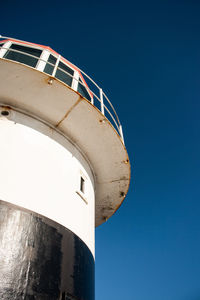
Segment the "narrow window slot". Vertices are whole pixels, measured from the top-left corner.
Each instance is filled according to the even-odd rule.
[[[85,181],[83,177],[81,175],[80,180],[80,190],[83,194],[85,190]]]
[[[77,185],[77,189],[76,192],[83,201],[87,204],[88,204],[87,197],[87,188],[86,184],[88,182],[86,181],[87,179],[82,173],[81,171],[79,174]]]

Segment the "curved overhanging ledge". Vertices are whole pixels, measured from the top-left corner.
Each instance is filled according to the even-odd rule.
[[[54,130],[59,132],[80,149],[84,156],[88,160],[93,171],[95,181],[96,207],[95,218],[97,226],[106,221],[118,209],[125,197],[129,188],[130,176],[130,165],[128,155],[126,149],[119,136],[111,124],[101,113],[97,108],[79,94],[63,83],[58,80],[54,79],[53,84],[48,85],[49,76],[32,68],[16,62],[0,59],[0,96],[1,110],[19,111],[23,114],[23,118],[17,118],[17,114],[12,113],[8,116],[15,121],[34,128],[34,118],[48,125]],[[37,129],[45,134],[43,127],[37,125]],[[32,117],[31,120],[28,116]],[[52,133],[51,137],[54,138]]]

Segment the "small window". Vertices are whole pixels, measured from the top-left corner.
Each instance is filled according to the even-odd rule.
[[[80,180],[80,190],[83,194],[85,191],[85,181],[83,177],[81,175]]]
[[[77,91],[84,97],[89,100],[91,100],[91,98],[85,86],[84,86],[82,81],[80,77],[79,80],[81,82],[78,83],[78,87]]]
[[[42,50],[37,49],[20,45],[14,44],[13,43],[10,47],[4,56],[4,58],[5,58],[22,63],[23,63],[32,67],[36,67],[36,65],[40,56],[42,52]],[[12,50],[16,50],[17,51],[24,52],[22,53],[12,51]],[[35,56],[35,57],[28,56],[30,55],[28,54]],[[9,49],[13,49],[11,50],[10,51]],[[39,58],[36,58],[37,57]]]
[[[87,197],[87,189],[86,182],[87,184],[87,179],[83,173],[81,172],[80,171],[77,183],[77,187],[76,194],[78,194],[81,199],[87,204],[88,204]]]
[[[54,55],[49,55],[49,57],[46,65],[44,69],[44,72],[50,75],[52,75],[54,67],[56,63],[56,59],[57,61],[56,57],[52,56]]]
[[[2,48],[4,44],[5,43],[0,43],[0,48]]]
[[[71,86],[72,82],[72,78],[74,74],[74,71],[66,65],[64,64],[65,63],[59,62],[58,66],[59,70],[58,68],[55,75],[55,77],[59,79],[65,83],[69,86]]]

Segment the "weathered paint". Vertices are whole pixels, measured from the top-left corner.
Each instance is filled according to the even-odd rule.
[[[31,300],[94,300],[94,259],[92,254],[88,248],[82,240],[72,232],[59,224],[51,220],[33,212],[26,210],[3,201],[0,201],[0,278],[0,299],[9,300],[23,300],[21,299]]]
[[[88,161],[93,171],[95,178],[95,224],[98,226],[113,215],[117,208],[123,201],[125,197],[121,197],[121,191],[126,195],[129,187],[130,177],[130,165],[126,149],[120,137],[108,120],[103,116],[99,110],[83,97],[79,102],[80,95],[65,84],[55,79],[52,85],[48,85],[49,76],[34,69],[16,62],[0,59],[0,105],[11,107],[14,113],[9,116],[12,120],[23,124],[24,120],[29,127],[33,127],[36,119],[45,123],[53,129],[62,133],[65,138],[71,140],[73,144],[77,147]],[[19,111],[24,115],[20,118],[16,118],[15,112]],[[99,122],[103,119],[106,122]]]

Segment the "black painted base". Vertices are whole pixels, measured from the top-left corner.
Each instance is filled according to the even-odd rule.
[[[0,200],[0,299],[9,300],[81,300],[94,300],[94,259],[88,247],[74,233],[62,226],[40,215]]]

